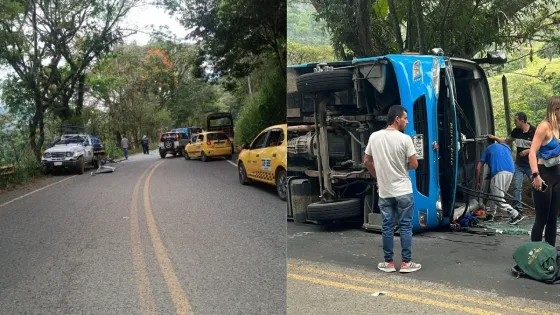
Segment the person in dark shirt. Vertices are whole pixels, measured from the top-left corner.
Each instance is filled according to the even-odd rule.
[[[523,112],[519,112],[515,115],[514,122],[516,128],[513,129],[508,137],[504,139],[489,134],[488,137],[500,143],[504,143],[508,145],[515,141],[517,154],[516,155],[514,179],[514,195],[515,199],[514,208],[523,214],[522,197],[523,180],[525,176],[532,182],[531,171],[529,164],[528,156],[532,141],[535,134],[536,128],[527,122],[527,115]]]
[[[490,188],[490,192],[493,200],[490,200],[489,212],[487,217],[489,221],[493,221],[496,214],[497,209],[507,212],[510,217],[510,224],[516,224],[523,220],[524,216],[507,203],[503,198],[511,183],[515,168],[510,147],[505,144],[499,143],[494,143],[489,145],[483,153],[476,167],[476,189],[480,190],[480,171],[483,165],[487,164],[490,170],[491,175]]]
[[[142,138],[143,153],[145,154],[149,154],[149,139],[145,134]]]

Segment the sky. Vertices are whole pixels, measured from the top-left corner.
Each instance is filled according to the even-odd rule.
[[[178,16],[172,17],[169,15],[162,9],[152,5],[146,5],[131,10],[123,22],[123,27],[130,28],[137,28],[149,33],[151,29],[150,25],[154,25],[155,29],[161,26],[168,26],[170,31],[180,39],[184,39],[188,33],[186,29],[177,21]],[[143,45],[147,44],[151,35],[140,32],[127,38],[125,42],[130,43],[136,42],[139,45]],[[11,72],[11,68],[0,68],[0,80],[2,80],[7,74]],[[0,100],[0,114],[3,110],[3,105]]]
[[[165,25],[169,26],[171,32],[183,39],[187,36],[187,30],[177,21],[178,16],[173,17],[169,16],[164,10],[152,5],[148,5],[137,8],[133,8],[129,13],[124,21],[124,25],[132,26],[136,26],[140,29],[143,29],[148,32],[150,31],[150,25],[152,24],[156,27]],[[150,37],[148,34],[138,33],[127,39],[129,43],[136,41],[138,45],[143,45],[148,42]]]

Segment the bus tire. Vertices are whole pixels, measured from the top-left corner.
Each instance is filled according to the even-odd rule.
[[[351,89],[353,86],[353,73],[348,70],[336,70],[332,71],[327,71],[304,74],[296,78],[297,90],[302,93],[311,93],[323,91],[342,91]]]
[[[354,199],[349,199],[326,203],[322,202],[318,202],[312,203],[307,206],[307,216],[308,220],[315,221],[331,221],[351,218],[362,214],[361,199],[357,198],[352,198]]]

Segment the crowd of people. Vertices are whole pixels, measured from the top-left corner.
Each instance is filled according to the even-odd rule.
[[[531,233],[531,241],[539,243],[543,239],[552,246],[556,244],[557,223],[560,207],[560,146],[559,142],[560,96],[554,96],[549,100],[546,116],[536,127],[530,124],[525,113],[517,112],[514,119],[515,128],[503,139],[491,134],[487,137],[491,143],[482,154],[476,168],[475,181],[476,189],[480,190],[480,173],[484,163],[488,166],[490,173],[490,193],[493,197],[488,208],[486,219],[492,222],[498,216],[497,209],[507,214],[511,224],[517,224],[525,218],[522,197],[524,177],[529,178],[532,186],[532,194],[535,206],[535,220]],[[421,269],[421,265],[412,261],[412,220],[414,212],[414,202],[413,187],[408,171],[418,167],[417,154],[411,138],[403,133],[408,123],[407,111],[403,106],[395,105],[390,108],[387,116],[388,126],[384,129],[372,133],[367,144],[364,157],[365,165],[372,176],[376,179],[378,190],[378,203],[382,218],[382,237],[384,261],[378,264],[378,269],[387,272],[396,272],[393,260],[393,243],[396,218],[399,224],[402,253],[402,261],[399,272],[413,272]],[[511,206],[504,198],[512,182],[514,186],[514,202]],[[515,142],[516,151],[515,163],[510,145]]]

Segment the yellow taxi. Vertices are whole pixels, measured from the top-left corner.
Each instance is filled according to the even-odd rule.
[[[276,186],[278,195],[282,200],[286,201],[287,187],[287,125],[283,124],[269,127],[260,132],[250,144],[244,144],[237,160],[239,180],[241,184],[246,185],[254,181],[262,182]]]
[[[221,131],[214,131],[212,132],[204,132],[193,135],[190,141],[185,147],[185,153],[184,157],[186,161],[192,158],[199,158],[205,162],[214,157],[224,157],[230,161],[232,157],[232,146],[231,141],[225,133]]]

